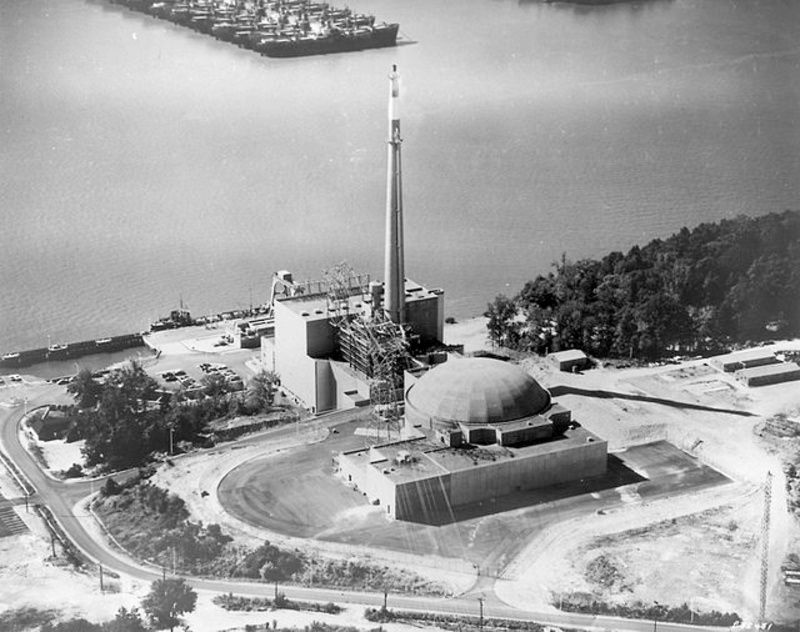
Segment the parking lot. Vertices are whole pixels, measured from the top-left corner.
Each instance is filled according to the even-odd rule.
[[[170,390],[184,389],[188,394],[198,393],[203,391],[211,376],[217,376],[228,391],[239,391],[244,390],[244,377],[226,364],[217,362],[202,362],[198,364],[191,364],[187,362],[183,368],[161,371],[153,375],[163,386]]]

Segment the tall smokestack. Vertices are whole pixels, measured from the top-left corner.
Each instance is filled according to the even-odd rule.
[[[395,64],[389,76],[390,84],[389,109],[389,130],[387,176],[386,233],[385,243],[384,298],[384,310],[391,321],[398,323],[404,322],[405,317],[405,288],[402,209],[401,148],[399,105],[399,75]]]

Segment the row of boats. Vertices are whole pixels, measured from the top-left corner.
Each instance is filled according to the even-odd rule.
[[[116,3],[202,32],[270,57],[290,57],[360,50],[396,45],[399,24],[395,23],[376,23],[374,16],[356,13],[347,8],[335,8],[325,3],[306,0],[194,0],[110,0]]]

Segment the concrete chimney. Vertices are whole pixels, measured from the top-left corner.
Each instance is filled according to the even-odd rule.
[[[387,177],[386,229],[385,237],[384,302],[385,313],[392,322],[400,323],[405,320],[405,285],[402,204],[401,147],[399,105],[399,75],[395,64],[389,76],[390,84],[389,107],[389,127]]]

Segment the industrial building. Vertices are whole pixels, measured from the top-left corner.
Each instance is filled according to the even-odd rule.
[[[800,366],[792,362],[781,362],[783,363],[764,365],[743,369],[736,371],[734,375],[737,380],[749,387],[762,386],[796,380],[800,379]]]
[[[512,364],[489,358],[454,358],[432,368],[410,384],[405,395],[405,439],[339,454],[339,471],[344,481],[366,494],[372,503],[381,505],[390,518],[419,521],[455,508],[518,492],[604,474],[607,462],[607,442],[572,421],[570,411],[552,401],[549,393],[522,369]]]
[[[589,358],[583,351],[576,349],[567,350],[551,353],[547,355],[547,359],[557,368],[562,371],[570,372],[576,370],[581,370],[589,367],[591,363]]]
[[[749,349],[715,357],[711,361],[712,365],[725,372],[734,372],[743,369],[747,369],[774,364],[779,362],[773,351],[762,349]]]
[[[279,273],[277,293],[273,282],[274,349],[273,368],[279,374],[282,388],[314,413],[369,404],[375,397],[376,382],[382,383],[389,399],[402,399],[403,362],[410,352],[428,348],[441,342],[443,336],[444,294],[441,289],[428,289],[405,277],[404,258],[400,121],[399,114],[399,77],[394,67],[390,78],[387,172],[385,262],[384,283],[371,282],[369,277],[342,268],[330,270],[322,282],[296,283],[289,272]]]
[[[370,384],[375,375],[371,350],[374,343],[371,336],[380,337],[384,329],[392,329],[391,321],[371,318],[383,308],[381,284],[370,286],[365,277],[353,277],[348,283],[347,307],[343,307],[341,298],[335,308],[331,306],[328,288],[322,282],[308,293],[299,293],[290,297],[276,299],[274,309],[275,336],[274,341],[274,366],[280,377],[282,387],[313,412],[321,412],[370,404]],[[444,315],[444,298],[442,289],[429,290],[411,281],[405,280],[406,323],[410,331],[397,334],[414,337],[418,344],[441,341]]]

